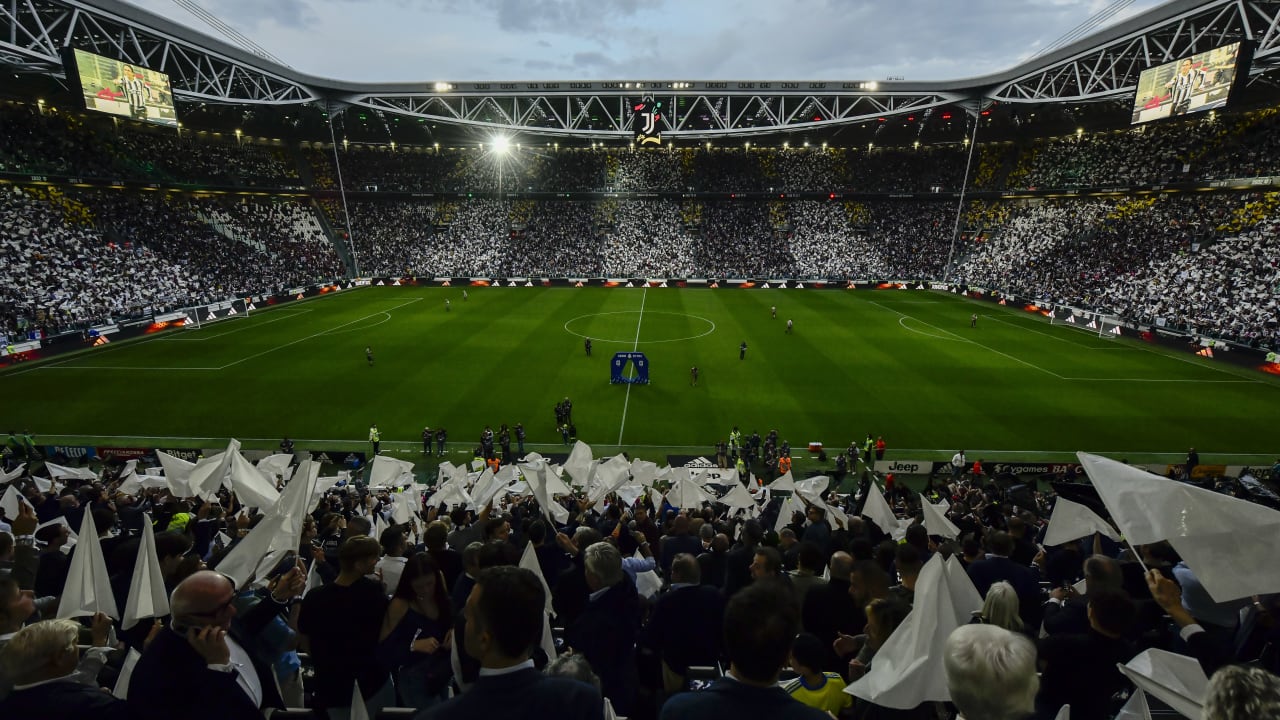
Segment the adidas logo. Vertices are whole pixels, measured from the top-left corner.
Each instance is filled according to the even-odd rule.
[[[524,287],[534,287],[534,284],[530,281],[526,281]]]
[[[1213,358],[1214,354],[1212,348],[1206,347],[1196,353],[1199,356],[1209,358]]]
[[[584,287],[584,283],[580,281],[579,281],[574,284],[574,288],[579,288]]]
[[[513,281],[509,281],[507,285],[507,287],[515,287],[518,285]]]
[[[296,297],[295,299],[298,300],[303,300],[305,296],[304,295],[303,293],[299,293]]]
[[[684,467],[689,468],[712,468],[717,466],[713,462],[704,457],[700,456],[686,463]]]
[[[444,287],[449,287],[451,286],[451,282],[449,280],[445,280],[440,284]]]
[[[761,285],[761,288],[765,289],[769,289],[771,287],[769,283],[765,281],[765,283]]]
[[[1120,326],[1113,326],[1109,332],[1113,334],[1118,336],[1122,334]]]
[[[396,279],[396,280],[392,282],[392,286],[401,286],[401,283],[399,279]]]
[[[799,283],[799,281],[796,286],[797,289],[802,289],[805,287],[803,283]]]

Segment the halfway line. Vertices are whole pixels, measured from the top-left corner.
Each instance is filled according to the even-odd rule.
[[[638,348],[641,326],[643,320],[643,316],[645,301],[647,297],[647,286],[646,284],[642,297],[642,302],[637,323],[635,339],[632,352],[635,352]],[[632,383],[628,383],[627,391],[621,420],[618,444],[621,445],[625,428],[625,423],[629,401],[629,396]]]

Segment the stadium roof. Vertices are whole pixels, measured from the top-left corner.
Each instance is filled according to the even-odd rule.
[[[632,104],[647,94],[665,103],[661,131],[667,136],[689,139],[711,139],[822,130],[898,114],[926,114],[943,107],[963,106],[971,112],[994,103],[1017,104],[1069,103],[1126,100],[1134,93],[1141,70],[1240,40],[1252,41],[1254,78],[1280,64],[1280,2],[1235,0],[1174,0],[1093,35],[999,73],[975,78],[922,82],[835,79],[710,81],[632,78],[586,82],[472,82],[443,78],[417,83],[362,83],[312,76],[117,0],[11,0],[0,6],[0,61],[17,71],[61,75],[61,49],[75,47],[169,73],[176,97],[187,101],[273,106],[317,103],[332,110],[350,106],[490,131],[531,132],[544,136],[616,139],[632,135]]]

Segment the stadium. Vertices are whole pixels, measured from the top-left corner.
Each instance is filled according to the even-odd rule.
[[[1205,685],[1232,661],[1276,670],[1272,624],[1254,624],[1280,593],[1267,543],[1280,507],[1280,451],[1270,424],[1280,393],[1280,2],[1174,0],[1059,44],[998,73],[960,80],[611,78],[597,80],[361,82],[312,76],[288,66],[211,15],[225,41],[118,0],[15,0],[0,9],[0,269],[0,386],[4,393],[4,519],[21,550],[67,556],[66,533],[88,551],[48,561],[37,617],[163,618],[201,593],[257,586],[265,608],[278,589],[348,587],[366,558],[398,576],[405,557],[456,593],[462,557],[500,567],[532,543],[520,565],[541,573],[557,644],[539,644],[536,663],[588,678],[620,718],[704,716],[715,693],[683,692],[747,662],[733,647],[688,647],[688,623],[651,628],[673,585],[715,586],[701,622],[728,625],[750,600],[822,641],[817,660],[795,648],[775,666],[806,688],[829,672],[850,683],[841,717],[981,716],[972,694],[947,689],[942,646],[999,579],[1015,589],[1019,632],[1033,639],[1096,631],[1121,665],[1143,651],[1146,664],[1087,679],[1045,672],[1034,704],[989,717],[1053,717],[1072,688],[1107,688],[1070,717],[1100,717],[1212,707]],[[316,604],[310,620],[262,617],[282,632],[312,636],[309,652],[235,644],[236,652],[298,662],[275,678],[287,695],[248,694],[276,717],[347,717],[353,669],[325,657],[376,655],[390,682],[359,676],[370,717],[402,717],[475,698],[477,656],[430,664],[450,635],[394,658],[373,645],[345,648]],[[850,573],[951,621],[892,635],[921,614],[872,616],[865,592],[811,608],[802,591],[826,571],[829,590]],[[428,602],[381,576],[384,600],[460,620],[468,595]],[[1199,660],[1203,685],[1174,697],[1159,689],[1171,656]],[[767,592],[741,594],[762,575],[780,575],[795,607],[776,608]],[[838,641],[877,623],[854,672]],[[751,658],[772,656],[767,629],[751,635]],[[1169,638],[1169,624],[1200,628],[1197,642]],[[205,562],[223,575],[176,569],[180,557]],[[629,641],[606,618],[637,615]],[[143,651],[144,684],[166,675]],[[1040,659],[1068,657],[1063,645],[1041,642]],[[21,671],[1,691],[47,680]],[[519,597],[519,578],[487,579]],[[1178,601],[1147,569],[1182,587]],[[121,673],[123,649],[98,680]],[[142,651],[137,625],[120,642]],[[599,596],[623,604],[592,614]],[[214,702],[218,718],[246,710]],[[1013,557],[1017,571],[981,564]]]

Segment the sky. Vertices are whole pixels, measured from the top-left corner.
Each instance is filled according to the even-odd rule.
[[[311,75],[355,82],[687,80],[954,80],[984,75],[1014,67],[1098,14],[1119,9],[1106,26],[1161,5],[1163,0],[652,0],[194,0],[205,9],[296,70]],[[174,0],[125,0],[209,36],[222,37]]]

